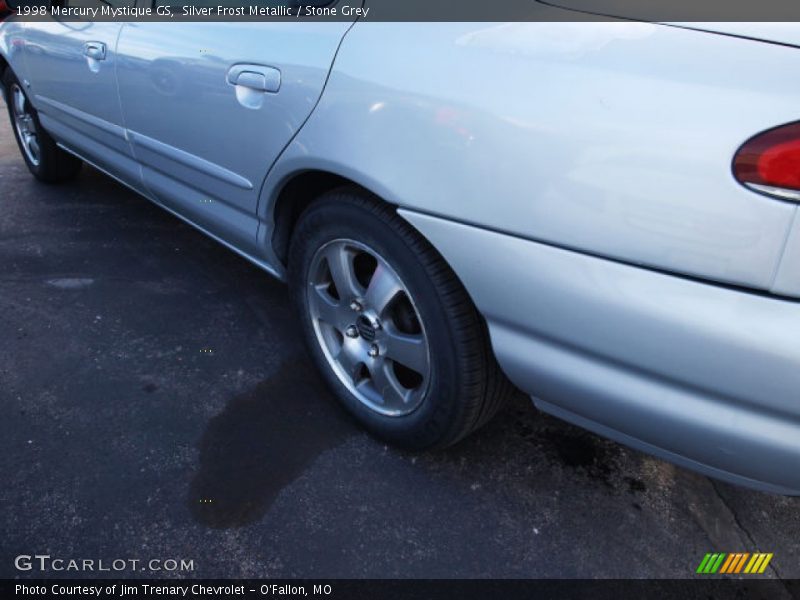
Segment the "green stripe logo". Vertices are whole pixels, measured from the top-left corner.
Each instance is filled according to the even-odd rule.
[[[726,555],[725,553],[707,553],[701,562],[696,572],[704,574],[716,574]]]

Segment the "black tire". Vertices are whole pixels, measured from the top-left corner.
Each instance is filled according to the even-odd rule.
[[[27,93],[9,67],[3,75],[3,85],[6,97],[6,103],[13,132],[22,156],[31,174],[40,181],[47,183],[60,183],[74,179],[81,169],[82,164],[81,160],[58,147],[56,143],[42,127],[37,112],[27,100]],[[28,154],[15,124],[15,117],[12,102],[12,89],[14,85],[18,87],[25,96],[26,111],[31,115],[38,141],[39,150],[38,165],[34,162]]]
[[[371,433],[395,445],[414,450],[443,447],[453,444],[484,424],[499,410],[514,388],[499,368],[491,348],[486,326],[461,283],[438,252],[387,204],[361,191],[348,188],[329,192],[313,203],[300,217],[292,235],[289,256],[289,278],[290,292],[301,321],[304,337],[315,362],[341,403]],[[423,325],[428,344],[429,369],[424,394],[420,392],[421,402],[409,415],[387,416],[372,409],[351,392],[334,370],[315,331],[309,306],[313,260],[318,251],[341,239],[354,240],[376,250],[402,281]]]

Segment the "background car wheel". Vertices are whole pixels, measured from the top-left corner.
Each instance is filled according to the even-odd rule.
[[[3,85],[6,92],[6,103],[17,143],[30,172],[42,182],[55,183],[66,181],[75,177],[81,168],[82,161],[58,147],[55,142],[41,126],[37,113],[29,101],[21,83],[17,79],[10,69],[6,69],[3,78]]]
[[[362,192],[347,189],[328,193],[310,206],[300,217],[291,239],[289,266],[290,289],[313,359],[342,403],[370,432],[411,450],[451,445],[490,420],[514,388],[500,370],[492,353],[485,324],[456,276],[433,247],[388,205]]]

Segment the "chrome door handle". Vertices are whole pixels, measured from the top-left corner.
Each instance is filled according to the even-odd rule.
[[[85,56],[94,60],[105,60],[106,56],[106,45],[101,42],[86,42],[83,47],[83,52]]]
[[[281,83],[281,74],[279,70],[273,67],[255,65],[239,64],[230,68],[227,75],[227,82],[235,86],[239,86],[260,92],[275,93],[279,91]]]

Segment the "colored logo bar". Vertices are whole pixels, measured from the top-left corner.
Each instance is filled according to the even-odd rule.
[[[696,570],[697,574],[763,574],[773,557],[774,553],[707,553]]]

